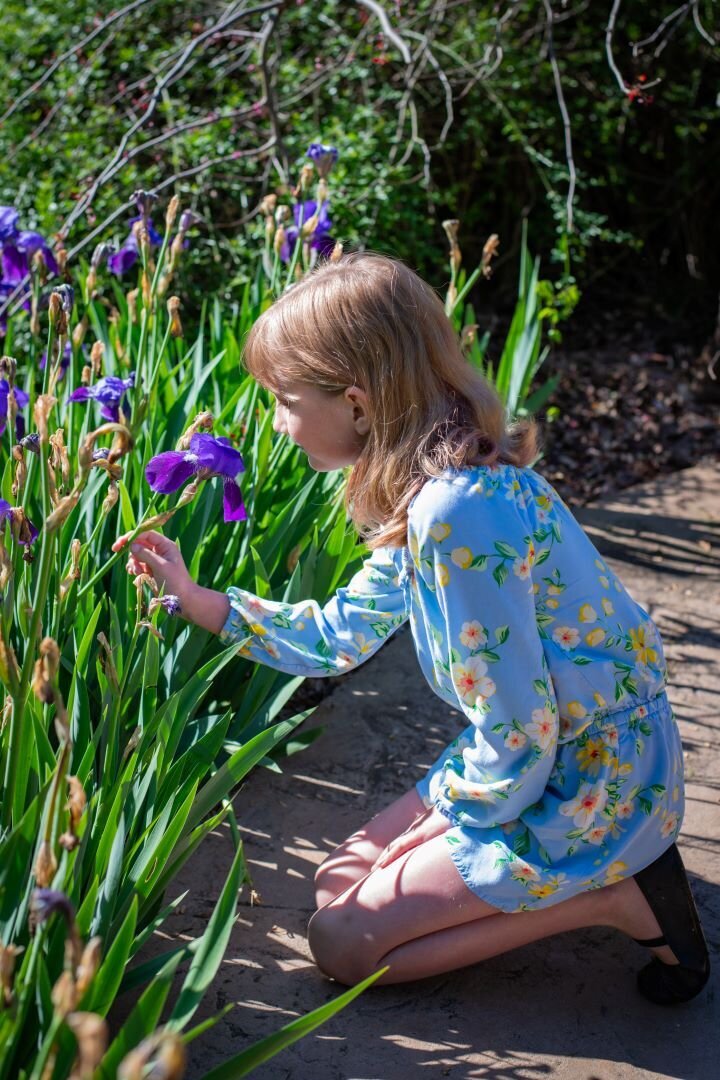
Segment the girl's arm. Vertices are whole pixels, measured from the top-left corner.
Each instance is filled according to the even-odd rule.
[[[166,591],[179,597],[182,616],[220,636],[224,642],[238,641],[240,655],[286,672],[317,676],[335,675],[356,666],[369,658],[408,616],[407,595],[399,581],[399,562],[389,549],[377,549],[346,587],[341,589],[323,606],[311,599],[292,604],[263,599],[243,589],[232,587],[225,593],[201,587],[190,577],[177,544],[157,532],[149,531],[135,537],[128,562],[130,573],[149,572]],[[113,546],[116,551],[124,545],[125,537],[120,537]]]

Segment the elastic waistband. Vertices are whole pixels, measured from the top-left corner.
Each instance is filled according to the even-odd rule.
[[[594,715],[586,725],[579,727],[569,738],[560,741],[573,741],[582,735],[595,733],[611,727],[617,727],[635,721],[654,719],[666,714],[671,715],[672,709],[665,690],[651,698],[604,710],[600,715]]]

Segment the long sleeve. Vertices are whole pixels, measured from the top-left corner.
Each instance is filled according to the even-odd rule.
[[[463,476],[453,480],[441,478],[428,482],[410,506],[409,537],[426,622],[444,632],[434,635],[433,660],[435,677],[446,698],[453,696],[471,723],[440,760],[422,797],[434,804],[456,824],[485,827],[511,822],[540,799],[555,761],[558,735],[558,713],[555,694],[536,621],[532,576],[535,553],[532,530],[511,489],[478,484]]]
[[[240,654],[281,671],[308,676],[330,676],[344,672],[367,660],[408,617],[406,592],[399,580],[399,568],[391,549],[378,548],[346,586],[342,588],[322,607],[313,599],[291,604],[266,600],[237,587],[229,587],[230,611],[219,638],[225,642],[243,642],[239,649]]]

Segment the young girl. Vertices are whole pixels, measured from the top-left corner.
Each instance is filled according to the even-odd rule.
[[[409,618],[420,667],[435,694],[466,716],[467,725],[419,783],[336,849],[319,868],[316,880],[318,910],[309,923],[309,945],[321,970],[348,984],[387,964],[385,983],[407,981],[455,969],[562,931],[597,925],[614,926],[652,949],[655,956],[637,977],[642,994],[663,1005],[687,1000],[700,992],[710,974],[706,945],[675,842],[683,814],[682,750],[666,688],[662,643],[648,614],[634,602],[549,483],[529,466],[537,455],[535,425],[527,420],[509,424],[497,394],[464,357],[437,294],[406,266],[385,256],[358,254],[321,266],[282,297],[256,322],[244,348],[248,370],[276,396],[275,430],[301,446],[318,472],[350,467],[346,504],[373,553],[360,572],[323,607],[310,600],[291,605],[263,600],[236,586],[221,594],[192,582],[176,545],[155,531],[136,536],[128,562],[129,573],[148,572],[180,599],[184,617],[240,645],[239,654],[286,672],[311,676],[349,670],[367,659]]]

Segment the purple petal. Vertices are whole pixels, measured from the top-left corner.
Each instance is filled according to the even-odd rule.
[[[24,391],[18,387],[15,387],[15,396],[17,405],[21,408],[26,406],[29,401],[29,394]]]
[[[30,532],[30,536],[29,539],[20,541],[24,545],[28,546],[35,542],[38,536],[38,530],[26,516],[25,520]]]
[[[94,397],[90,387],[85,386],[81,386],[71,393],[68,398],[68,402],[84,401]]]
[[[12,206],[0,206],[0,243],[3,243],[15,236],[17,231],[16,226],[20,216],[18,211]]]
[[[170,493],[178,489],[197,471],[196,461],[189,459],[186,453],[174,451],[168,451],[155,456],[148,462],[145,472],[146,479],[150,487],[155,491],[162,493]]]
[[[4,523],[5,521],[10,515],[12,508],[11,504],[5,499],[0,499],[0,523]]]
[[[117,275],[122,275],[132,268],[138,260],[138,248],[127,243],[114,254],[109,257],[107,265],[109,270]]]
[[[226,523],[231,521],[246,520],[247,514],[240,488],[234,480],[225,479],[223,482],[223,502],[224,520]]]
[[[25,253],[29,261],[36,250],[41,250],[49,270],[54,274],[58,274],[58,267],[55,258],[44,237],[39,233],[31,231],[20,231],[14,241],[20,251]]]
[[[4,282],[14,286],[21,282],[28,273],[28,267],[27,256],[11,243],[4,243],[2,250],[2,269]]]
[[[113,402],[108,404],[104,404],[101,409],[100,412],[101,417],[111,422],[119,423],[119,402]]]
[[[197,433],[190,439],[190,450],[197,462],[198,467],[211,469],[213,473],[234,479],[238,472],[244,471],[244,466],[241,455],[231,444],[227,437],[216,437],[203,433]]]

